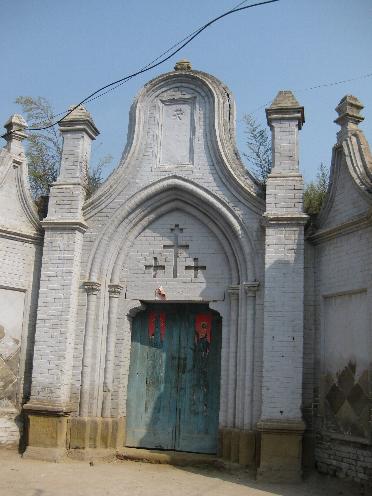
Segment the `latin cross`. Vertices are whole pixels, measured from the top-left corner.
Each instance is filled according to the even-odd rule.
[[[174,235],[174,243],[169,245],[165,245],[164,244],[163,249],[173,249],[174,256],[173,277],[173,278],[177,278],[178,274],[178,263],[179,249],[182,248],[189,248],[189,244],[180,244],[179,241],[179,234],[183,233],[183,228],[179,228],[179,224],[175,224],[174,228],[169,229],[171,230],[171,231]]]
[[[159,270],[161,270],[165,271],[165,265],[162,265],[158,263],[158,259],[159,258],[155,257],[153,259],[153,265],[145,265],[145,269],[153,269],[153,278],[156,278],[157,275]]]
[[[193,261],[194,261],[194,265],[187,266],[186,265],[185,270],[193,270],[194,272],[194,278],[198,278],[198,272],[202,270],[206,270],[206,266],[199,265],[199,261],[198,258],[194,258]]]

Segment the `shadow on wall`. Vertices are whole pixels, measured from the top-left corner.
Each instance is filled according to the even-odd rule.
[[[36,327],[37,309],[37,305],[39,292],[42,255],[42,250],[36,250],[35,255],[35,259],[32,277],[32,287],[30,293],[32,295],[32,299],[30,307],[29,322],[27,333],[27,339],[24,356],[25,358],[23,380],[23,396],[21,400],[22,403],[26,403],[30,399],[31,393],[32,374]]]
[[[265,321],[263,381],[265,385],[263,389],[263,405],[265,418],[280,419],[297,419],[302,416],[303,352],[303,323],[304,315],[303,311],[304,297],[304,247],[302,241],[301,227],[289,225],[267,227],[266,261],[273,250],[272,261],[265,269],[265,283],[264,317]]]

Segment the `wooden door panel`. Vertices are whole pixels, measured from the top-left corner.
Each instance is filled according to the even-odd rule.
[[[221,330],[221,319],[205,305],[177,304],[148,305],[147,310],[136,316],[133,320],[131,358],[128,385],[127,420],[127,446],[209,453],[216,453],[217,447],[219,404]],[[196,315],[201,312],[207,312],[213,316],[211,330],[210,343],[195,338],[195,323]],[[155,328],[149,331],[149,317],[155,313]],[[165,327],[162,334],[159,311],[165,315]]]
[[[190,451],[206,453],[217,453],[219,405],[220,375],[220,356],[221,340],[220,319],[214,314],[202,307],[191,308],[187,311],[183,321],[184,325],[181,329],[180,342],[180,354],[186,358],[186,366],[184,371],[180,373],[179,382],[178,421],[176,443],[176,449],[183,451]],[[211,324],[210,343],[203,339],[198,341],[195,331],[195,322],[198,310],[213,316]]]
[[[174,392],[176,388],[176,376],[168,362],[168,358],[172,357],[174,349],[178,347],[179,333],[176,320],[171,315],[167,315],[165,336],[161,336],[159,313],[157,313],[154,336],[149,336],[149,312],[144,312],[133,318],[131,357],[128,387],[127,418],[127,446],[166,449],[175,449],[176,399]]]

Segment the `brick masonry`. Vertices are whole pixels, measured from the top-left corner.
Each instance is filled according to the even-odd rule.
[[[355,97],[344,97],[337,108],[339,116],[336,121],[341,127],[333,152],[330,185],[326,202],[318,222],[318,231],[308,238],[312,245],[308,252],[309,268],[313,267],[314,278],[311,283],[311,271],[307,271],[307,285],[313,287],[313,297],[309,297],[308,302],[314,309],[314,314],[309,310],[306,328],[308,333],[307,353],[309,364],[313,363],[313,371],[304,376],[304,387],[309,391],[314,388],[313,409],[310,408],[310,394],[305,404],[315,432],[315,457],[318,468],[323,472],[354,479],[365,484],[372,484],[372,437],[371,426],[372,398],[372,321],[371,317],[372,299],[371,275],[372,265],[371,245],[372,239],[372,229],[368,218],[371,206],[371,196],[365,192],[370,187],[362,177],[366,169],[372,170],[372,157],[364,136],[358,125],[362,118],[359,113],[362,106]],[[313,355],[310,347],[313,342]]]
[[[283,435],[295,451],[306,420],[306,435],[317,442],[311,449],[319,470],[365,482],[371,477],[371,314],[371,176],[372,162],[368,144],[359,128],[361,104],[353,97],[345,97],[338,106],[340,130],[333,154],[331,185],[326,203],[315,230],[304,233],[306,218],[303,213],[303,182],[299,166],[299,131],[304,121],[303,109],[290,91],[281,91],[266,112],[273,138],[273,169],[267,184],[265,202],[262,188],[245,169],[234,146],[235,111],[231,92],[214,77],[178,64],[176,71],[159,76],[142,88],[131,109],[127,148],[118,167],[90,200],[84,198],[91,142],[99,133],[86,109],[78,108],[60,125],[64,140],[60,177],[52,187],[47,218],[40,224],[30,196],[22,141],[26,124],[20,116],[12,116],[6,124],[6,147],[0,151],[0,296],[0,443],[11,444],[19,441],[21,404],[30,415],[65,416],[125,418],[132,318],[147,301],[157,300],[161,288],[168,301],[206,301],[223,316],[220,428],[225,432],[249,432],[259,428],[266,435],[264,447]],[[272,476],[279,461],[269,457],[262,459],[261,474]],[[301,472],[288,457],[285,469],[291,477]]]
[[[23,121],[17,115],[7,121],[7,130],[11,132],[16,124],[20,124],[19,132],[14,132],[11,137],[5,136],[7,143],[6,147],[0,151],[0,256],[1,261],[0,282],[0,445],[18,445],[23,427],[20,416],[22,403],[29,397],[33,351],[33,332],[35,324],[40,263],[42,248],[42,236],[37,214],[28,190],[27,170],[21,142],[24,137],[22,130]]]

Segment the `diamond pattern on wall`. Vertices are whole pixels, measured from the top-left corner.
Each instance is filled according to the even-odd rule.
[[[372,403],[368,396],[370,378],[368,370],[364,371],[356,378],[356,364],[350,361],[347,366],[333,377],[328,374],[323,378],[323,382],[325,406],[325,417],[324,422],[327,427],[347,435],[362,437],[369,437],[371,429],[371,424],[369,421],[369,414]]]
[[[347,395],[347,399],[349,403],[352,407],[355,413],[359,416],[360,416],[362,412],[368,401],[368,397],[365,395],[363,390],[360,385],[356,383],[351,390],[348,396]]]
[[[346,398],[344,393],[341,390],[336,384],[333,384],[330,389],[326,397],[332,412],[336,414],[344,403]]]
[[[338,384],[340,388],[347,396],[349,392],[350,392],[354,385],[355,379],[354,375],[355,375],[355,367],[354,370],[354,374],[349,365],[342,370],[338,377]]]

